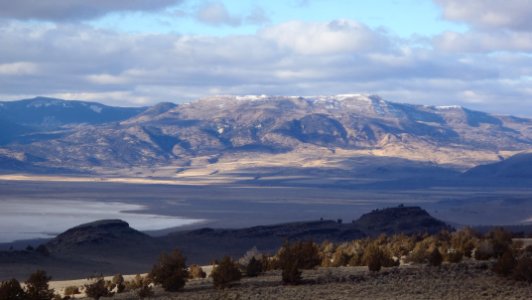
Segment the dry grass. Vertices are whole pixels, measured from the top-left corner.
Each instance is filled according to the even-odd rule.
[[[439,268],[422,265],[412,266],[403,266],[395,268],[385,268],[380,272],[372,274],[364,267],[320,268],[316,270],[303,270],[303,284],[295,286],[286,286],[281,284],[281,276],[280,271],[272,271],[255,278],[245,278],[235,287],[228,290],[220,291],[213,288],[211,279],[199,279],[189,281],[182,293],[167,293],[158,288],[155,289],[155,299],[167,300],[174,299],[278,299],[528,299],[532,293],[532,285],[522,282],[517,282],[498,277],[490,270],[492,262],[480,262],[471,261],[454,265],[445,264]],[[116,295],[114,299],[133,299],[131,294]]]

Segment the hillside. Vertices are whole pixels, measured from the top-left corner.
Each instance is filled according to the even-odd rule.
[[[315,97],[253,96],[240,97],[226,96],[208,98],[180,105],[164,103],[148,108],[115,108],[93,103],[43,99],[3,102],[0,108],[0,121],[18,123],[7,127],[0,157],[33,166],[54,168],[60,166],[67,169],[117,176],[133,176],[183,177],[212,175],[234,177],[250,168],[253,175],[243,177],[254,178],[262,172],[258,168],[276,168],[283,166],[298,174],[309,168],[352,172],[368,166],[357,158],[393,158],[403,160],[399,169],[405,169],[410,176],[427,168],[440,167],[463,170],[481,163],[490,162],[532,148],[532,120],[520,118],[496,116],[455,106],[443,107],[403,104],[386,101],[376,96],[354,95]],[[39,133],[27,133],[27,126],[40,125]]]
[[[400,207],[386,209],[386,215],[394,218],[387,221],[394,227],[383,226],[383,215],[381,211],[373,211],[356,221],[343,223],[338,221],[325,220],[268,225],[237,229],[221,229],[205,228],[188,231],[179,231],[158,237],[151,237],[132,228],[126,222],[119,220],[103,220],[77,226],[66,231],[44,244],[49,253],[45,254],[35,251],[0,251],[0,271],[0,278],[12,276],[24,276],[38,266],[45,268],[56,278],[83,277],[93,273],[113,274],[114,272],[131,273],[144,272],[149,269],[161,252],[179,248],[187,257],[189,263],[210,263],[213,259],[226,255],[240,257],[248,250],[255,247],[265,252],[275,251],[285,240],[311,240],[319,243],[326,240],[336,242],[348,241],[381,234],[408,233],[435,233],[451,227],[433,218],[423,209],[416,207]]]
[[[496,163],[481,165],[473,168],[464,173],[464,177],[475,178],[503,178],[526,179],[532,179],[532,153],[522,153]]]

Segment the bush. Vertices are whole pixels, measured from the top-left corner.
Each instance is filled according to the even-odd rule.
[[[286,243],[280,250],[278,255],[279,257],[279,263],[281,268],[286,262],[286,260],[297,260],[297,268],[302,269],[311,269],[321,264],[321,258],[319,252],[319,248],[312,242],[306,242],[300,241],[292,244]]]
[[[446,253],[445,260],[451,263],[458,263],[462,261],[463,256],[464,256],[462,252],[458,250],[453,250]]]
[[[312,242],[306,242],[300,241],[292,244],[287,243],[279,250],[278,257],[279,266],[282,270],[282,279],[285,284],[298,284],[301,280],[301,274],[300,269],[311,269],[317,266],[321,263],[321,259],[318,247]]]
[[[443,259],[443,258],[438,248],[434,248],[432,252],[430,252],[428,259],[428,261],[429,265],[434,266],[441,266]]]
[[[238,260],[238,264],[239,264],[242,266],[247,266],[252,258],[259,259],[260,259],[262,255],[261,254],[256,247],[254,247],[249,250]]]
[[[150,276],[154,283],[161,285],[165,291],[176,292],[183,288],[189,275],[186,265],[186,260],[179,250],[175,250],[170,254],[162,254],[157,264],[153,266]]]
[[[384,255],[383,251],[375,244],[371,244],[366,247],[366,248],[364,252],[363,261],[368,267],[369,270],[373,272],[379,272],[382,266],[382,262]]]
[[[48,282],[51,280],[51,277],[47,276],[46,272],[42,270],[38,270],[29,276],[25,283],[26,287],[27,300],[49,300],[53,299],[54,295],[54,290],[49,288]]]
[[[240,271],[236,263],[229,257],[225,256],[220,262],[213,270],[211,275],[213,279],[214,286],[217,288],[224,288],[229,287],[232,282],[239,281],[242,276]]]
[[[64,292],[65,296],[71,296],[73,295],[80,294],[79,288],[76,286],[69,286],[65,288]]]
[[[154,295],[154,293],[152,287],[147,284],[145,284],[140,287],[141,288],[136,289],[135,293],[139,299],[143,299],[147,298],[155,296]]]
[[[464,228],[451,234],[451,247],[463,253],[464,256],[468,257],[472,257],[472,251],[477,247],[478,241],[478,234],[472,229],[468,227]]]
[[[112,288],[116,287],[116,291],[117,293],[121,293],[124,292],[125,288],[125,281],[122,275],[120,274],[116,274],[112,279],[111,283],[115,286]]]
[[[195,265],[191,265],[189,269],[189,277],[190,279],[205,278],[206,276],[206,274],[201,267],[201,266],[194,264]]]
[[[474,256],[476,260],[487,260],[494,256],[495,253],[493,248],[493,244],[488,240],[483,240],[478,243],[478,247],[475,250],[475,254]]]
[[[22,288],[19,282],[15,279],[11,279],[11,280],[1,282],[0,285],[0,299],[7,300],[23,300],[27,299],[26,294]]]
[[[503,255],[499,258],[493,268],[493,271],[498,274],[503,276],[507,276],[511,274],[514,269],[516,265],[516,260],[511,250],[507,249]]]
[[[284,284],[286,284],[295,285],[300,283],[302,279],[301,274],[301,272],[298,267],[298,263],[299,263],[297,259],[293,260],[287,260],[283,262],[282,267],[282,280]]]
[[[496,259],[500,257],[512,246],[512,234],[508,231],[502,228],[495,228],[489,232],[487,236],[490,240],[493,248],[493,255]]]
[[[262,264],[260,260],[255,259],[255,257],[252,257],[246,267],[246,276],[251,277],[255,277],[262,273],[263,269]]]
[[[274,258],[270,257],[266,255],[262,255],[261,259],[260,259],[263,271],[270,271],[276,269],[278,266],[278,260]]]
[[[87,296],[96,300],[100,299],[102,297],[108,297],[113,296],[113,293],[108,289],[107,284],[103,277],[99,276],[101,277],[97,277],[89,278],[89,280],[93,280],[94,282],[90,284],[86,284],[85,287],[85,292]]]
[[[518,259],[513,272],[513,278],[517,280],[523,281],[532,282],[532,258],[528,257],[523,257],[519,259]]]
[[[124,282],[125,287],[124,291],[130,291],[139,289],[146,285],[150,285],[151,281],[149,277],[143,277],[139,274],[137,274],[134,279],[127,281]]]

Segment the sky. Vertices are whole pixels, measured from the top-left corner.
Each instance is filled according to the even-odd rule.
[[[532,117],[532,17],[532,1],[522,0],[283,0],[0,0],[0,100],[12,100],[41,96],[93,101],[120,106],[143,106],[165,101],[180,103],[212,95],[243,95],[256,94],[309,96],[354,93],[376,94],[390,101],[432,105],[459,105],[488,112]]]

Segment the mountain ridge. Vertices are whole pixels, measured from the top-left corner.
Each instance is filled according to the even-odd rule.
[[[394,157],[413,161],[430,163],[459,170],[464,170],[482,163],[492,162],[532,148],[532,119],[493,115],[457,106],[437,106],[406,104],[387,101],[375,95],[345,94],[346,95],[305,97],[293,96],[214,96],[183,104],[163,103],[140,109],[126,118],[105,123],[56,125],[52,130],[41,131],[38,135],[15,135],[0,148],[0,155],[14,159],[28,155],[40,158],[39,162],[30,164],[42,167],[62,167],[102,174],[122,174],[119,170],[134,169],[138,176],[149,174],[175,178],[189,174],[226,174],[250,165],[254,157],[258,167],[273,167],[281,163],[286,166],[352,169],[358,167],[349,163],[352,157]],[[179,171],[170,172],[170,166]]]

